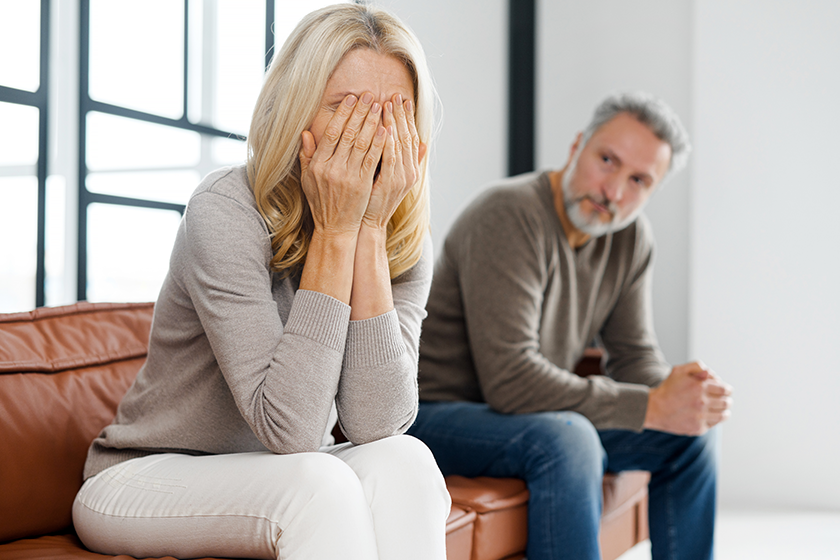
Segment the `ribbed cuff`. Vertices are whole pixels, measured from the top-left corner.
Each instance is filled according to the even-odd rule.
[[[638,432],[642,432],[647,409],[650,388],[644,385],[622,383],[616,405],[618,413],[616,415],[616,428],[630,430]]]
[[[322,344],[339,352],[343,352],[346,339],[351,307],[332,297],[322,293],[301,289],[296,292],[287,322],[283,331],[306,337]]]
[[[348,331],[345,353],[345,365],[350,369],[378,366],[392,361],[402,355],[406,351],[396,310],[392,310],[384,314],[368,319],[357,321],[350,321]]]

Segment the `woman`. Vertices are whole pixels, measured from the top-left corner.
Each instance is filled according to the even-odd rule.
[[[418,441],[403,434],[417,415],[416,369],[420,327],[431,278],[426,147],[432,131],[434,91],[419,42],[395,17],[370,7],[347,4],[314,11],[299,24],[273,62],[256,105],[248,141],[247,167],[223,169],[208,175],[190,199],[172,254],[170,268],[156,305],[147,361],[120,405],[115,421],[92,443],[85,469],[86,481],[74,503],[74,523],[81,540],[94,551],[136,556],[284,558],[443,559],[449,497],[431,453]],[[335,415],[350,443],[331,446]]]

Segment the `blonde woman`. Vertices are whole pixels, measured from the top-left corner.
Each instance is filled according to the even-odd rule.
[[[440,473],[428,448],[405,433],[417,414],[417,348],[432,271],[428,227],[427,147],[432,133],[435,95],[420,43],[396,17],[371,7],[347,4],[314,11],[299,24],[273,62],[256,105],[248,141],[248,164],[211,173],[191,196],[172,254],[170,268],[156,305],[147,361],[120,405],[115,421],[92,443],[85,469],[86,481],[74,503],[74,522],[81,540],[92,550],[110,554],[309,559],[445,559],[444,528],[450,501]],[[330,432],[337,418],[349,442],[334,446]]]

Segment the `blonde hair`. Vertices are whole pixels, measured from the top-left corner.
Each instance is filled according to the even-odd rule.
[[[429,145],[434,131],[437,99],[422,47],[412,32],[394,16],[385,11],[364,5],[340,4],[312,12],[300,22],[273,59],[255,107],[248,138],[248,177],[254,192],[258,209],[268,225],[274,254],[271,269],[288,274],[304,263],[314,227],[308,204],[300,184],[300,166],[298,157],[301,146],[301,133],[309,127],[317,112],[328,79],[346,54],[355,48],[368,48],[378,53],[393,56],[405,64],[413,79],[416,128],[421,141]],[[428,155],[422,160],[419,180],[405,197],[389,221],[386,246],[392,279],[416,264],[421,257],[423,240],[429,228],[429,190]]]

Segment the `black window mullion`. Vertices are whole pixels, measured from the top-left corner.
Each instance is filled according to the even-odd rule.
[[[33,92],[22,90],[0,85],[0,101],[15,104],[31,106],[40,108],[42,97],[40,92]]]
[[[136,110],[89,99],[86,105],[86,112],[91,112],[93,111],[132,119],[200,133],[206,135],[229,138],[243,139],[245,138],[232,132],[222,130],[204,125],[189,122],[186,118],[174,119],[169,118]]]
[[[273,29],[274,29],[275,13],[275,4],[274,0],[266,0],[265,38],[265,69],[267,70],[271,62],[272,57],[274,53],[275,41]]]
[[[50,58],[49,54],[50,0],[41,0],[40,29],[40,82],[37,94],[39,105],[39,154],[37,167],[38,185],[37,230],[36,287],[36,307],[41,307],[45,305],[45,286],[46,280],[45,259],[46,237],[46,185],[48,170],[48,121],[49,111],[48,107]]]
[[[183,111],[182,118],[183,122],[188,122],[189,88],[189,4],[189,0],[184,0],[184,31],[183,54]]]
[[[87,298],[86,288],[87,280],[87,210],[89,203],[90,194],[86,187],[87,168],[86,163],[86,116],[91,103],[89,95],[89,50],[90,28],[90,0],[80,0],[80,18],[79,23],[80,31],[79,68],[79,111],[78,128],[79,132],[78,153],[78,211],[77,260],[77,299],[81,301]]]
[[[508,63],[508,175],[515,175],[533,170],[535,165],[534,147],[535,149],[535,78],[536,0],[509,0]]]
[[[182,215],[185,210],[185,205],[152,200],[140,199],[91,192],[87,195],[89,204],[95,203],[108,204],[122,206],[134,207],[175,211]]]
[[[243,136],[208,126],[190,122],[188,118],[189,92],[189,11],[188,0],[184,0],[184,41],[183,45],[184,71],[183,114],[180,119],[172,119],[93,100],[90,96],[89,89],[90,67],[90,0],[80,0],[79,99],[79,153],[78,186],[77,299],[84,300],[87,296],[87,211],[90,204],[98,203],[178,211],[182,216],[186,206],[178,204],[92,193],[86,188],[86,179],[88,172],[86,161],[86,118],[89,112],[94,111],[199,133],[203,135],[244,140]],[[269,44],[269,35],[273,46],[273,31],[274,5],[273,0],[266,0],[267,23],[266,28],[266,43]],[[270,61],[270,53],[266,53],[266,59]]]

